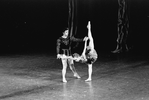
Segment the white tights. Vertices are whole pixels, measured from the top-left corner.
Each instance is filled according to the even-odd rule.
[[[88,64],[88,78],[84,81],[91,81],[92,79],[92,64]]]
[[[76,71],[75,67],[74,66],[73,60],[71,59],[67,59],[65,58],[60,60],[62,60],[63,69],[62,70],[62,80],[63,82],[67,82],[66,78],[66,74],[67,66],[68,64],[69,66],[72,71],[74,75],[74,77],[79,78],[80,78],[80,77]]]

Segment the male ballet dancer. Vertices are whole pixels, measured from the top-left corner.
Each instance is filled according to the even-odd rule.
[[[62,72],[62,80],[63,82],[67,82],[65,75],[66,75],[67,65],[68,64],[74,75],[74,77],[79,78],[80,78],[80,77],[76,71],[76,68],[75,70],[73,59],[69,58],[71,55],[71,53],[69,45],[71,41],[79,42],[84,41],[88,38],[86,37],[83,39],[79,39],[72,37],[67,36],[69,35],[69,31],[68,29],[64,31],[62,36],[57,40],[57,58],[60,59],[61,59],[63,67]]]

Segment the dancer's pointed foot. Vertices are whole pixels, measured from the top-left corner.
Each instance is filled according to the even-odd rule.
[[[78,74],[74,74],[74,78],[75,77],[79,79],[81,78]]]
[[[89,78],[84,81],[89,82],[93,79]]]

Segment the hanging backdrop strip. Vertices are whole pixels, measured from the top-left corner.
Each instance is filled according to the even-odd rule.
[[[75,35],[77,31],[77,0],[69,0],[69,11],[68,22],[69,36],[71,37]]]

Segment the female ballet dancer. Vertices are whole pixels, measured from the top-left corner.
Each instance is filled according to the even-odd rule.
[[[82,56],[85,60],[85,61],[88,66],[88,77],[85,81],[87,82],[92,80],[92,66],[95,61],[96,61],[98,56],[96,51],[94,47],[94,42],[91,31],[91,24],[89,20],[87,27],[88,29],[88,40],[85,41],[85,46],[84,50],[82,54]],[[87,46],[87,41],[89,41],[88,45]]]

